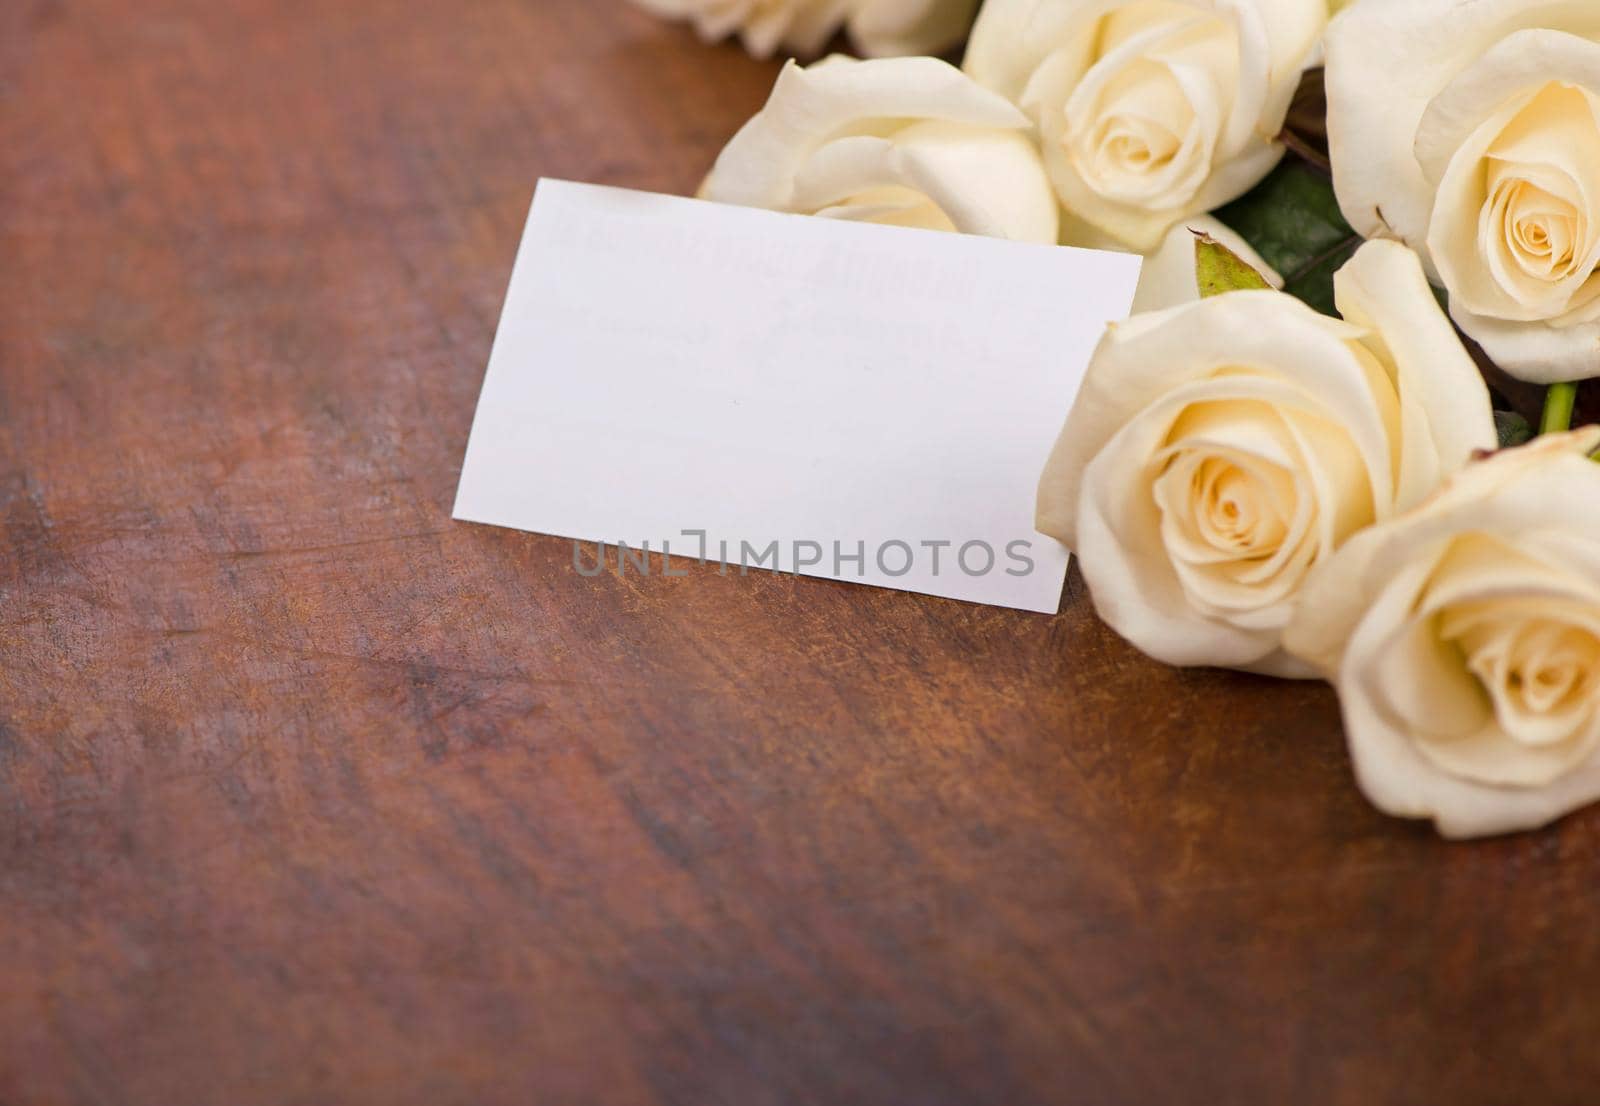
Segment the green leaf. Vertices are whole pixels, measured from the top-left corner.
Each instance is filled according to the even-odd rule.
[[[1232,291],[1270,289],[1270,284],[1257,270],[1220,242],[1208,235],[1198,234],[1196,238],[1196,276],[1201,297],[1205,298]]]
[[[1362,243],[1340,213],[1330,180],[1298,157],[1289,157],[1253,191],[1214,213],[1218,219],[1239,233],[1261,256],[1263,260],[1285,278],[1284,290],[1326,314],[1334,315],[1333,276]]]
[[[1511,448],[1528,442],[1535,436],[1533,429],[1528,420],[1515,412],[1503,411],[1495,411],[1494,416],[1500,449]]]

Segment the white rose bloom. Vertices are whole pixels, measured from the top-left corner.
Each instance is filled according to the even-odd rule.
[[[1415,255],[1394,242],[1367,243],[1335,278],[1342,321],[1323,316],[1288,295],[1270,291],[1233,292],[1112,325],[1099,347],[1041,480],[1036,526],[1076,551],[1100,616],[1144,653],[1170,664],[1228,666],[1284,676],[1313,675],[1311,668],[1284,653],[1281,638],[1307,577],[1353,533],[1419,503],[1478,449],[1494,447],[1496,435],[1486,386],[1432,296]]]
[[[1338,200],[1347,218],[1362,235],[1398,237],[1417,249],[1449,293],[1452,316],[1504,369],[1526,380],[1542,383],[1600,375],[1600,35],[1600,3],[1579,0],[1357,0],[1335,18],[1327,34],[1328,127]]]
[[[1099,244],[1104,235],[1141,253],[1157,246],[1175,222],[1222,205],[1250,189],[1273,168],[1284,152],[1276,140],[1303,70],[1313,54],[1327,17],[1326,0],[986,0],[974,29],[964,66],[976,80],[1021,104],[1037,123],[1048,170],[1062,203],[1085,227],[1073,229],[1073,243]]]
[[[705,41],[716,41],[737,33],[746,50],[758,57],[769,57],[783,47],[800,56],[816,56],[843,25],[861,52],[869,56],[938,54],[958,44],[970,28],[978,0],[634,0],[638,5],[664,18],[690,22]]]
[[[767,105],[738,132],[721,154],[699,193],[704,199],[791,212],[1055,244],[1059,213],[1025,117],[1004,98],[977,85],[957,69],[932,57],[862,60],[835,57],[804,69],[790,61],[781,73]]]
[[[1469,466],[1417,511],[1358,535],[1315,576],[1285,640],[1292,649],[1315,662],[1338,686],[1359,783],[1375,805],[1394,815],[1433,819],[1443,835],[1467,837],[1535,828],[1600,797],[1600,511],[1600,467],[1585,455],[1600,445],[1600,430],[1544,437]]]

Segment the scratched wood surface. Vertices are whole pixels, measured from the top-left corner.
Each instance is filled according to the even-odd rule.
[[[685,192],[777,71],[601,0],[359,0],[297,5],[271,0],[13,0],[0,6],[0,1105],[41,1104],[997,1104],[1593,1102],[1600,1061],[1598,815],[1504,842],[1457,848],[1370,811],[1351,783],[1328,690],[1149,664],[1095,621],[1076,575],[1056,619],[822,582],[694,569],[686,579],[580,578],[565,542],[448,521],[469,422],[533,181],[542,174]]]

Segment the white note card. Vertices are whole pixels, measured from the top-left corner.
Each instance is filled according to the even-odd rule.
[[[1105,324],[1128,314],[1140,268],[1135,256],[806,217],[546,179],[539,183],[516,262],[466,452],[453,517],[576,540],[572,571],[593,571],[601,554],[628,573],[675,571],[700,558],[731,565],[730,571],[779,570],[1040,612],[1058,611],[1069,553],[1033,528],[1036,483]]]

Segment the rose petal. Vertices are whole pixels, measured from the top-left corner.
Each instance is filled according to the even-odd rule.
[[[1477,314],[1453,302],[1449,313],[1457,324],[1482,347],[1489,358],[1511,375],[1521,380],[1540,385],[1588,379],[1595,376],[1600,363],[1600,321],[1560,328],[1506,321]]]
[[[1536,26],[1507,34],[1449,80],[1427,104],[1415,131],[1414,154],[1427,180],[1438,182],[1455,154],[1481,125],[1508,103],[1551,83],[1564,83],[1581,88],[1600,89],[1600,53],[1594,40],[1562,30]]]
[[[1396,500],[1404,510],[1437,487],[1442,476],[1463,466],[1476,451],[1494,449],[1497,441],[1489,394],[1479,371],[1439,309],[1415,254],[1396,243],[1378,240],[1364,244],[1335,277],[1336,304],[1346,320],[1365,329],[1362,341],[1371,345],[1385,364],[1393,364],[1404,426]]]

